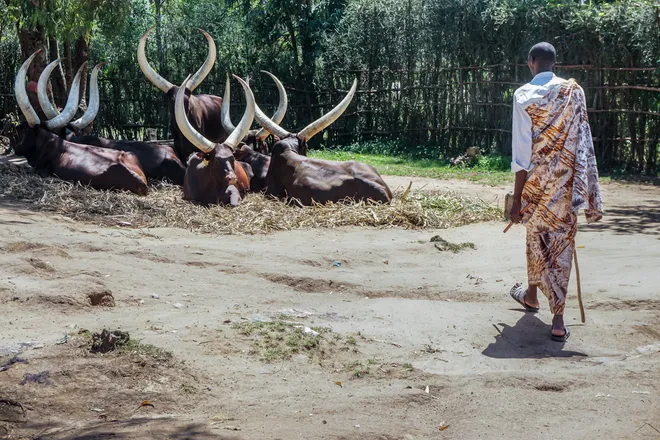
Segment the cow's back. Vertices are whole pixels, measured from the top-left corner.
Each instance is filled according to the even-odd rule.
[[[146,176],[142,170],[138,158],[132,153],[107,149],[86,145],[68,143],[61,154],[52,161],[52,173],[64,180],[79,182],[97,189],[114,189],[130,191],[144,196],[148,192]]]
[[[178,185],[182,185],[185,173],[185,167],[172,148],[166,145],[152,144],[135,141],[119,141],[114,143],[113,149],[120,150],[133,153],[138,158],[147,177],[160,180],[165,178]]]
[[[166,145],[145,143],[146,142],[119,140],[118,141],[92,136],[81,136],[73,137],[69,136],[68,139],[75,143],[101,147],[113,150],[129,152],[137,156],[144,174],[149,178],[160,180],[166,178],[176,185],[182,185],[185,172],[185,167],[172,148]]]
[[[311,205],[313,201],[317,203],[338,202],[348,199],[359,201],[365,201],[370,200],[383,203],[390,203],[392,197],[390,189],[374,168],[368,165],[352,161],[348,162],[339,162],[305,158],[296,167],[293,182],[286,189],[289,196],[300,200],[303,205]]]

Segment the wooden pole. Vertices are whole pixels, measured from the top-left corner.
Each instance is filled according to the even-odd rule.
[[[579,268],[576,248],[574,248],[574,252],[573,254],[575,266],[576,275],[577,291],[577,295],[579,310],[580,310],[581,322],[585,324],[585,314],[582,300],[581,291],[581,286]]]

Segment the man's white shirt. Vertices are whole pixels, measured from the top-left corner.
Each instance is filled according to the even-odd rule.
[[[565,82],[565,80],[557,76],[552,72],[543,72],[538,74],[528,83],[516,90],[514,94],[512,131],[512,159],[511,168],[514,173],[522,170],[529,171],[531,166],[532,144],[532,121],[526,110],[526,108],[544,97],[552,88]]]

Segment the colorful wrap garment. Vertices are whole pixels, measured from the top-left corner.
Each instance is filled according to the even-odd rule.
[[[532,120],[532,151],[531,166],[522,195],[523,222],[527,231],[527,259],[529,284],[538,286],[548,299],[552,314],[563,315],[575,246],[575,237],[577,230],[577,211],[584,208],[588,224],[602,219],[601,199],[594,148],[588,121],[586,102],[583,90],[572,78],[551,89],[543,98],[527,107],[526,111]]]

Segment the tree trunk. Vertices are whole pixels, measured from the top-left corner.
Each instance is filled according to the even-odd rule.
[[[166,73],[167,68],[165,52],[165,48],[162,35],[162,7],[166,0],[155,0],[156,24],[156,39],[158,55],[159,65],[159,71],[161,75],[166,78],[168,77],[167,72]]]
[[[73,64],[71,47],[71,43],[69,40],[65,40],[63,44],[63,50],[65,58],[63,62],[64,66],[66,88],[69,90],[74,77],[73,70]]]
[[[36,91],[37,82],[47,63],[46,58],[48,51],[44,27],[38,26],[32,30],[31,29],[19,28],[17,23],[17,32],[22,54],[25,60],[38,50],[42,50],[34,59],[28,71],[27,75],[29,83],[27,88],[29,97],[33,107],[43,121],[45,117],[38,102]]]
[[[77,71],[81,65],[89,60],[89,43],[91,39],[91,32],[79,37],[78,38],[75,43],[73,58],[74,67]],[[87,78],[87,73],[89,69],[89,65],[83,70],[81,78],[80,97],[81,104],[85,107],[87,92],[86,94]]]
[[[55,74],[51,75],[51,92],[54,99],[55,105],[62,108],[66,105],[67,93],[66,79],[61,64],[55,69]],[[48,38],[49,46],[49,58],[51,62],[59,58],[59,52],[57,39],[52,36]]]
[[[165,78],[169,78],[166,59],[166,42],[163,41],[162,28],[162,8],[166,1],[167,0],[154,0],[156,31],[156,39],[159,64],[159,73]],[[166,121],[164,129],[163,137],[168,138],[171,133],[170,121],[165,110],[168,108],[169,98],[166,94],[162,94],[162,97],[164,105],[160,106],[160,115],[159,119]]]

